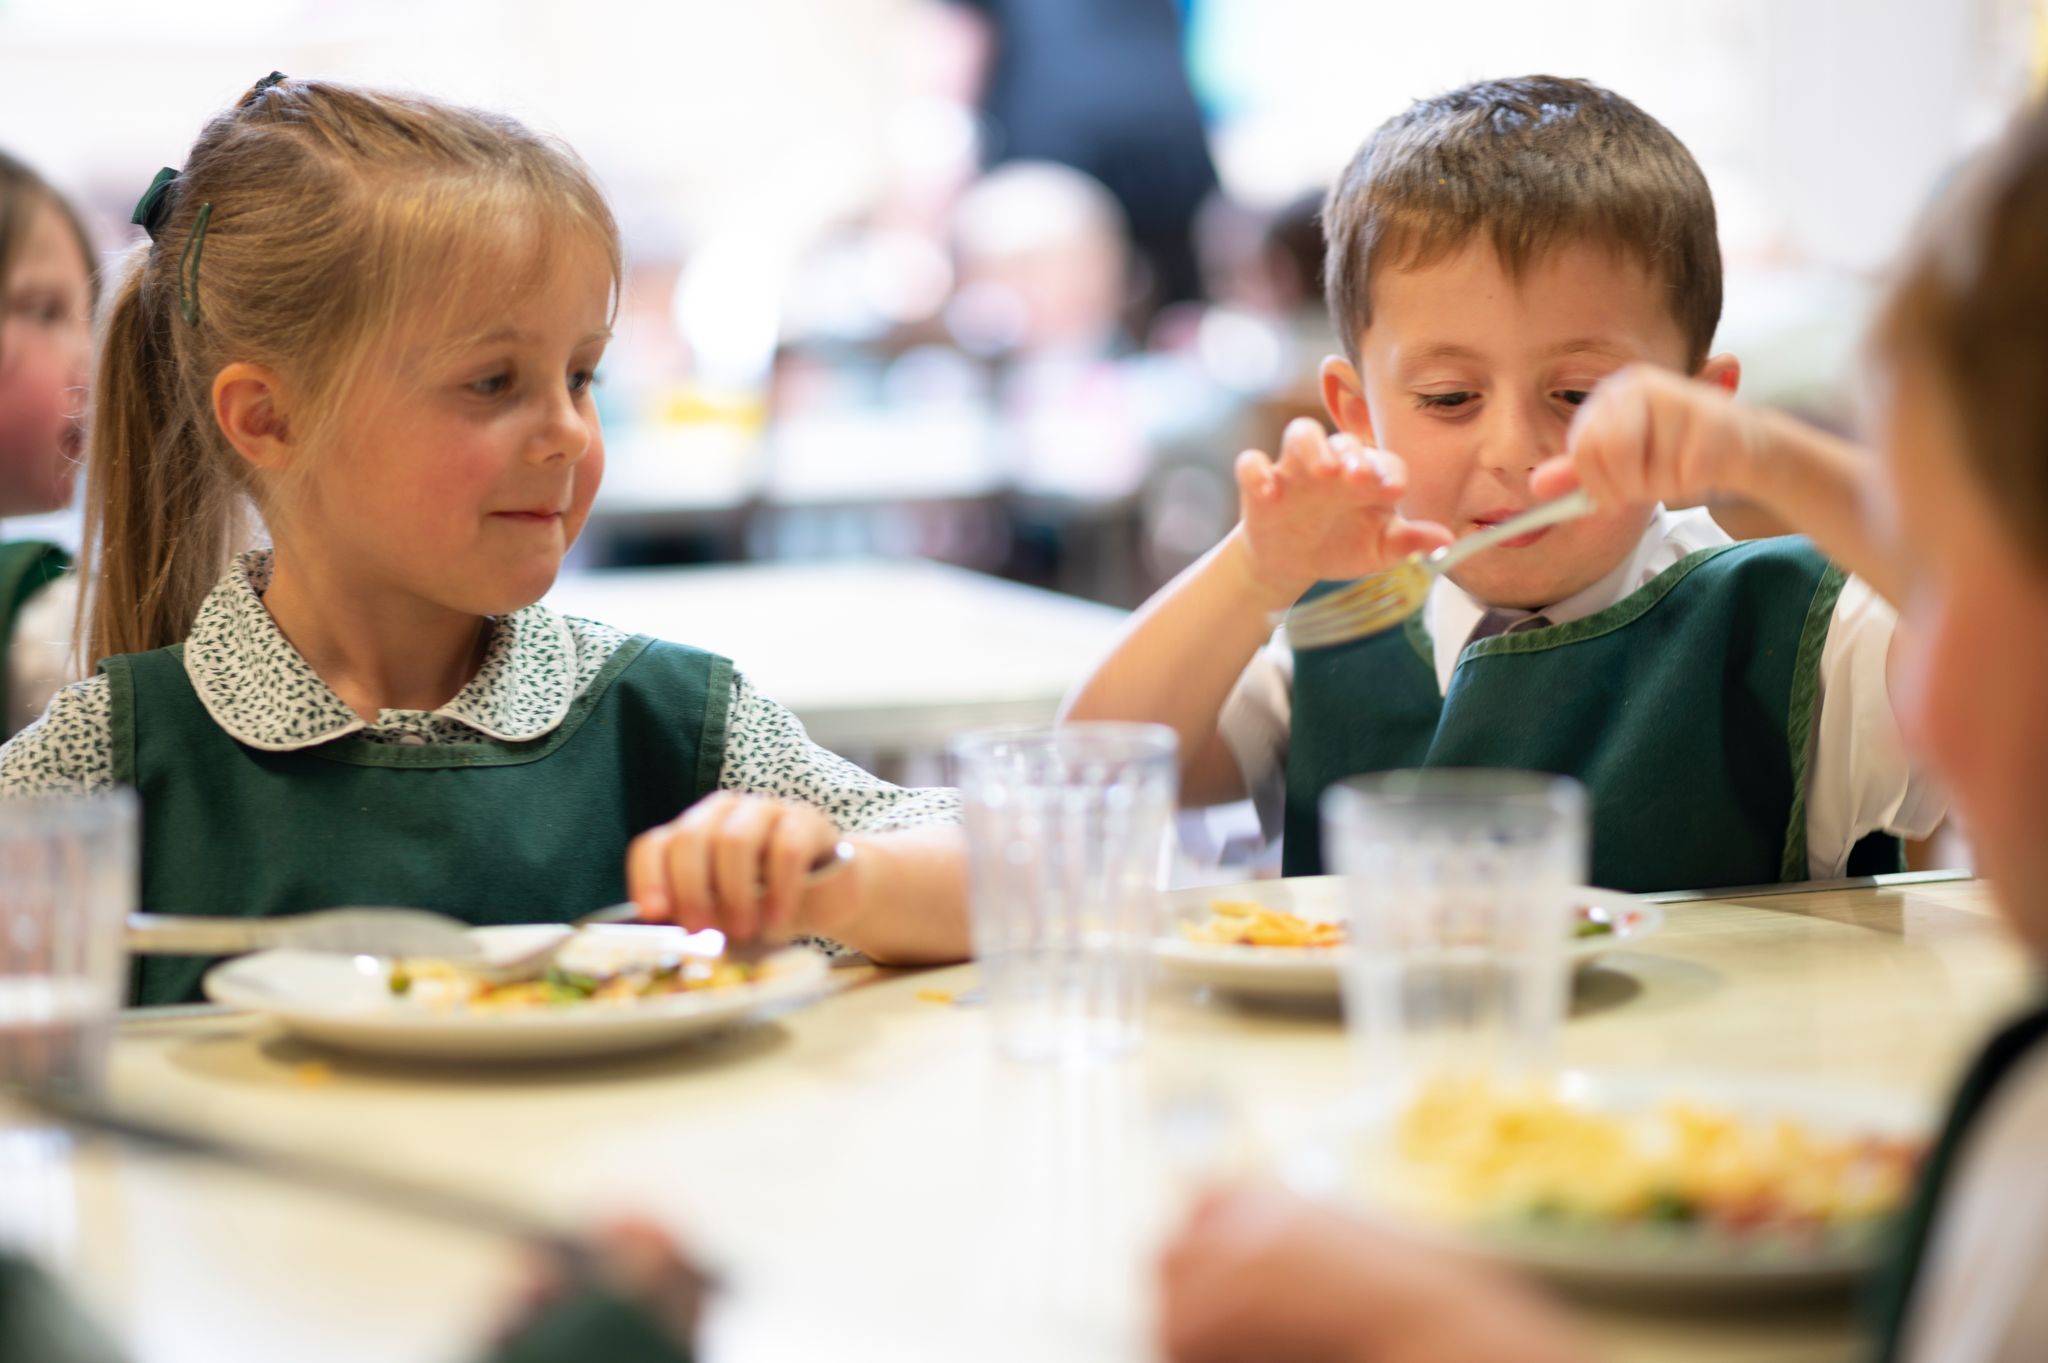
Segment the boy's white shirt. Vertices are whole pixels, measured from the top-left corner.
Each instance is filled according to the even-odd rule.
[[[1820,663],[1814,748],[1808,768],[1807,819],[1809,873],[1816,879],[1839,877],[1857,840],[1880,829],[1913,839],[1928,836],[1947,811],[1947,793],[1908,758],[1889,695],[1887,663],[1897,613],[1864,582],[1851,576],[1838,599]],[[1269,838],[1281,832],[1291,714],[1292,651],[1278,635],[1249,664],[1220,711],[1218,725]],[[1732,542],[1704,508],[1673,512],[1658,506],[1632,553],[1609,574],[1567,599],[1540,611],[1552,624],[1564,624],[1605,610],[1699,549]],[[1449,581],[1439,578],[1424,606],[1424,622],[1431,637],[1440,691],[1445,691],[1467,640],[1488,609]]]
[[[2048,1181],[2041,1178],[2041,1151],[2048,1142],[2048,1047],[2036,1047],[1990,1098],[1990,1106],[1967,1135],[1923,1263],[1902,1357],[1914,1363],[2028,1363],[2048,1355]]]

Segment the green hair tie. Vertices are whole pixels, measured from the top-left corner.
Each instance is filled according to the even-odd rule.
[[[201,252],[213,208],[211,200],[200,204],[192,230],[179,262],[179,305],[181,315],[188,324],[195,327],[199,324],[198,289],[198,276]]]
[[[179,178],[180,172],[174,168],[163,167],[139,199],[131,216],[131,222],[143,228],[153,242],[156,238],[168,214],[166,198],[170,186]]]

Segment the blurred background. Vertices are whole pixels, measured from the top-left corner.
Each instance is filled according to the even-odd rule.
[[[202,121],[271,69],[423,91],[508,111],[571,142],[608,187],[624,228],[630,270],[599,394],[610,454],[607,480],[559,597],[589,614],[729,651],[827,743],[900,775],[928,778],[951,726],[1043,717],[1109,644],[1119,615],[1215,542],[1235,517],[1230,460],[1317,405],[1315,366],[1335,346],[1319,300],[1319,195],[1366,134],[1413,99],[1480,77],[1540,72],[1587,77],[1631,96],[1688,142],[1718,199],[1729,284],[1719,347],[1742,357],[1748,394],[1838,425],[1854,420],[1849,363],[1886,267],[1940,180],[2034,88],[2043,59],[2043,0],[1549,0],[1462,0],[1456,6],[1384,0],[587,0],[361,0],[348,6],[277,0],[0,0],[0,142],[80,198],[109,253],[138,237],[127,215],[159,164],[177,164]],[[64,519],[8,531],[76,534]],[[994,593],[992,577],[1050,591]]]
[[[631,271],[601,393],[611,463],[582,566],[916,555],[1128,606],[1214,541],[1233,517],[1228,461],[1314,402],[1314,365],[1333,346],[1317,296],[1317,196],[1367,132],[1412,99],[1477,77],[1542,71],[1593,78],[1641,102],[1693,148],[1717,193],[1730,280],[1721,347],[1742,355],[1751,394],[1839,420],[1849,411],[1842,376],[1879,274],[1945,170],[1992,131],[2028,88],[2039,49],[2037,0],[1554,0],[1546,5],[1468,0],[1454,7],[1383,0],[591,0],[370,0],[345,6],[265,0],[0,0],[0,141],[85,201],[109,252],[134,237],[127,213],[158,165],[178,162],[201,121],[270,69],[409,88],[507,110],[572,142],[610,190],[625,228]]]

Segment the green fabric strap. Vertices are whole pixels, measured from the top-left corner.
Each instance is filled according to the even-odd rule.
[[[1711,888],[1806,877],[1804,790],[1820,658],[1844,576],[1803,540],[1787,539],[1718,546],[1690,555],[1608,609],[1569,623],[1492,636],[1464,648],[1446,694],[1438,691],[1433,649],[1418,616],[1406,629],[1296,655],[1283,865],[1290,876],[1323,871],[1318,801],[1329,784],[1360,773],[1427,767],[1497,767],[1569,774],[1587,784],[1593,799],[1592,879],[1599,885],[1634,891]]]
[[[0,1252],[0,1360],[40,1363],[118,1363],[122,1356],[113,1342],[91,1321],[84,1316],[51,1278],[33,1263]]]
[[[487,1357],[483,1363],[692,1363],[692,1350],[672,1338],[647,1313],[632,1302],[594,1289],[558,1301]]]
[[[1912,1203],[1901,1220],[1888,1269],[1876,1279],[1870,1303],[1877,1330],[1879,1363],[1894,1363],[1904,1349],[1906,1325],[1929,1244],[1964,1143],[1997,1088],[2048,1035],[2048,1003],[2019,1016],[1993,1036],[1971,1066],[1957,1090],[1940,1133],[1924,1165]]]
[[[193,690],[178,647],[108,659],[115,779],[136,788],[143,804],[142,903],[154,912],[197,915],[267,916],[341,905],[399,905],[435,909],[476,924],[566,920],[625,898],[624,857],[629,839],[716,789],[725,751],[732,668],[717,655],[642,638],[620,647],[552,732],[531,742],[404,745],[349,738],[295,751],[269,752],[240,744],[217,725]],[[138,1003],[163,1003],[195,998],[207,960],[148,956],[137,960],[134,993]]]
[[[10,711],[11,699],[8,693],[11,669],[7,664],[7,653],[13,641],[20,612],[31,597],[71,569],[71,557],[60,546],[36,541],[18,541],[0,544],[0,737],[4,737],[6,718]]]

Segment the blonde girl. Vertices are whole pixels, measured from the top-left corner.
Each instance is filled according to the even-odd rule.
[[[0,518],[53,511],[68,505],[82,449],[82,416],[89,361],[90,315],[95,296],[94,251],[77,211],[28,166],[0,151]],[[1,738],[35,719],[56,689],[70,679],[71,633],[76,604],[75,579],[68,576],[69,556],[56,545],[33,540],[10,540],[0,533],[0,726]]]
[[[717,655],[556,614],[540,604],[588,513],[602,473],[603,442],[591,395],[622,273],[616,228],[601,193],[574,154],[508,118],[416,98],[273,74],[205,126],[181,168],[163,171],[136,209],[147,234],[108,309],[90,427],[86,646],[99,674],[58,694],[44,717],[0,750],[0,797],[133,785],[143,798],[143,902],[164,913],[266,915],[336,904],[417,904],[483,923],[564,919],[625,897],[629,888],[646,916],[752,935],[815,932],[892,961],[965,955],[964,882],[953,793],[895,789],[809,743],[799,724]],[[204,962],[153,958],[138,971],[141,999],[190,997]],[[805,892],[802,871],[850,834],[852,868]],[[252,513],[271,547],[247,550]]]

